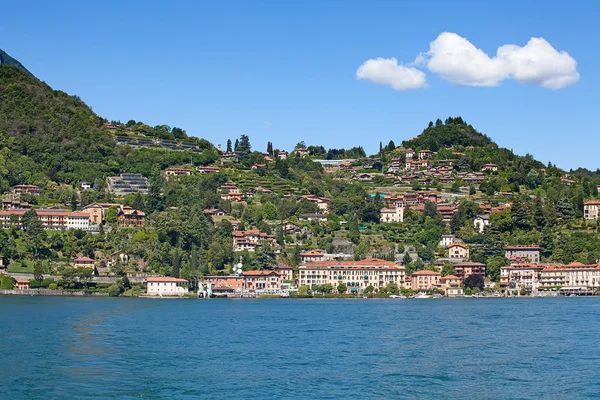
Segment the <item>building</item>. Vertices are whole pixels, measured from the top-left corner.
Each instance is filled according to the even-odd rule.
[[[416,272],[411,275],[411,288],[415,291],[429,291],[441,288],[441,273],[436,271],[425,270],[421,270]]]
[[[452,235],[442,235],[442,237],[439,243],[439,247],[447,247],[455,242],[455,237]]]
[[[117,217],[117,227],[143,227],[145,224],[145,213],[139,210],[136,210],[127,206],[123,206],[119,211]]]
[[[593,292],[600,289],[600,265],[596,264],[585,264],[578,262],[574,262],[566,265],[559,264],[546,266],[541,272],[540,277],[540,289],[553,289],[560,288],[561,292],[566,293],[570,293]]]
[[[107,178],[108,187],[108,191],[116,196],[124,196],[133,193],[139,193],[148,194],[150,187],[148,179],[140,174],[132,173],[124,173],[117,176]]]
[[[289,153],[287,151],[283,150],[282,150],[278,152],[277,155],[281,160],[286,160],[288,157]]]
[[[300,286],[307,286],[311,288],[329,284],[336,290],[337,286],[342,283],[346,285],[349,293],[362,293],[367,287],[371,286],[377,291],[391,284],[395,284],[399,288],[404,288],[405,268],[392,262],[379,259],[367,259],[359,261],[323,261],[307,262],[300,265],[298,269],[299,276],[298,278]]]
[[[235,252],[237,252],[246,250],[250,252],[254,252],[257,247],[261,246],[261,242],[266,241],[272,245],[276,245],[275,236],[261,232],[257,229],[251,229],[244,231],[232,231],[233,241],[233,247]]]
[[[299,221],[310,221],[308,222],[314,221],[323,222],[327,222],[327,215],[323,214],[305,213],[307,214],[301,214],[299,218]]]
[[[30,284],[29,280],[23,279],[16,279],[15,288],[15,289],[20,290],[26,290],[30,289]]]
[[[584,203],[584,218],[587,220],[597,220],[600,214],[599,212],[600,206],[600,200],[589,200]]]
[[[536,245],[516,245],[514,246],[505,246],[505,256],[508,260],[517,259],[523,259],[528,261],[532,263],[540,263],[540,247]]]
[[[510,294],[519,294],[522,288],[527,294],[536,293],[541,285],[541,273],[544,268],[544,266],[538,263],[518,263],[507,266],[501,267],[500,287]]]
[[[406,161],[405,170],[413,170],[424,169],[428,167],[428,161],[426,160],[417,160],[413,161]]]
[[[204,213],[212,217],[222,217],[226,215],[226,213],[225,211],[221,209],[214,208],[212,209],[206,209],[205,208]]]
[[[484,164],[482,167],[481,172],[496,172],[498,171],[498,167],[497,165],[492,163],[487,163],[489,164]]]
[[[448,275],[441,278],[441,286],[444,291],[446,296],[451,297],[459,297],[464,295],[462,284],[462,279],[454,275]]]
[[[300,256],[301,262],[302,263],[315,262],[319,262],[324,261],[324,255],[321,251],[317,250],[309,250],[307,251],[303,251]]]
[[[486,270],[486,265],[481,263],[473,262],[463,262],[461,263],[457,263],[453,265],[456,276],[461,279],[465,279],[472,275],[479,275],[485,278]]]
[[[21,184],[23,185],[17,185],[13,187],[13,193],[18,196],[18,195],[25,194],[29,194],[37,196],[41,193],[41,189],[37,186],[33,185],[27,185]]]
[[[485,227],[489,225],[489,215],[479,215],[474,218],[474,227],[478,232],[483,233]]]
[[[228,294],[241,293],[243,286],[243,277],[238,275],[230,275],[226,276],[204,276],[204,282],[207,286],[210,284],[212,292],[217,295],[224,294]]]
[[[380,211],[380,221],[384,223],[402,223],[404,214],[404,207],[395,207],[391,208],[382,208]]]
[[[103,223],[106,219],[106,213],[110,207],[114,207],[119,211],[123,205],[116,203],[92,203],[82,208],[82,212],[83,211],[89,214],[89,220],[90,224],[99,224]]]
[[[281,276],[278,271],[266,270],[254,270],[252,271],[246,271],[242,272],[242,275],[244,283],[244,290],[259,292],[264,292],[266,291],[275,292],[280,290],[282,281]]]
[[[188,292],[188,281],[184,279],[169,277],[148,277],[145,279],[146,293],[147,295],[170,296],[182,296]]]
[[[298,147],[292,152],[297,154],[301,157],[305,157],[309,155],[309,151],[306,148]]]
[[[453,243],[448,246],[448,252],[449,258],[454,259],[469,259],[469,250],[467,246],[463,243]]]
[[[241,201],[242,197],[240,190],[236,184],[232,181],[228,181],[222,185],[218,188],[218,192],[222,200],[233,201]]]
[[[426,149],[424,150],[420,150],[417,154],[419,160],[425,160],[429,158],[433,153],[432,151]]]
[[[189,176],[193,175],[193,170],[189,168],[168,168],[165,172],[166,177],[168,177]]]
[[[4,265],[3,258],[4,257],[0,256],[0,274],[2,274],[6,272],[6,266]]]
[[[294,278],[293,277],[293,268],[290,266],[281,264],[277,266],[276,271],[280,274],[282,282],[284,281],[293,282]]]
[[[27,202],[22,202],[18,200],[4,199],[2,199],[2,211],[17,210],[26,210],[32,208],[31,204]]]
[[[81,212],[69,212],[62,209],[36,209],[35,211],[41,223],[45,230],[53,230],[74,229],[89,230],[89,214]],[[16,220],[17,227],[21,227],[21,218],[27,210],[12,210],[8,211],[0,211],[0,223],[4,229],[8,228],[11,224],[11,218]]]
[[[325,213],[328,213],[330,200],[327,198],[314,195],[303,195],[300,199],[305,199],[317,205],[318,208]]]
[[[88,257],[77,257],[72,260],[73,267],[76,268],[94,268],[95,264],[95,260]]]
[[[198,172],[203,174],[208,173],[213,173],[218,172],[220,171],[218,167],[204,166],[198,166],[196,169]]]

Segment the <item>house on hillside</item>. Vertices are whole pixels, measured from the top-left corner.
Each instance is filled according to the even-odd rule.
[[[448,250],[449,258],[452,259],[469,259],[469,250],[467,246],[463,243],[455,243],[457,242],[453,243],[448,246]]]

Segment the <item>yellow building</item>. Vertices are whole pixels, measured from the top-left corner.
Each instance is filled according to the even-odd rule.
[[[367,259],[359,261],[328,261],[308,262],[299,266],[299,286],[307,286],[312,288],[318,286],[329,284],[333,286],[334,291],[341,282],[346,285],[349,293],[362,293],[367,287],[372,286],[375,290],[379,290],[391,283],[395,284],[400,288],[404,288],[405,272],[405,268],[392,262],[379,259]]]

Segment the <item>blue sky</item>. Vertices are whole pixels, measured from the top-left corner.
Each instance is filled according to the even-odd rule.
[[[259,1],[211,1],[104,1],[100,3],[73,1],[44,1],[12,2],[2,5],[3,25],[0,47],[53,87],[81,97],[101,116],[118,121],[140,120],[151,125],[164,124],[185,128],[190,135],[204,137],[216,144],[248,134],[255,149],[265,150],[268,139],[278,148],[290,149],[297,141],[337,148],[361,145],[369,152],[376,152],[380,141],[394,140],[397,144],[420,133],[430,120],[459,115],[503,146],[568,169],[583,166],[593,169],[600,167],[596,157],[600,142],[598,123],[594,123],[600,103],[600,57],[597,53],[599,2],[517,1],[488,2],[476,1]],[[516,66],[485,60],[481,67],[468,60],[454,67],[476,73],[498,66],[492,87],[477,87],[447,78],[447,65],[411,65],[418,54],[430,51],[430,44],[443,32],[453,32],[493,58],[501,45],[512,44],[524,47],[532,37],[545,39],[557,52],[565,51],[576,63],[577,81],[557,90],[540,86],[540,79],[520,76]],[[357,70],[367,59],[398,59],[398,63],[424,72],[427,88],[396,91],[388,85],[372,83],[372,79],[357,79]],[[550,58],[543,73],[554,74],[555,59]]]

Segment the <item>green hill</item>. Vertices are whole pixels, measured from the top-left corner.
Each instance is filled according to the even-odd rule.
[[[0,66],[0,190],[5,190],[12,185],[25,183],[43,185],[50,181],[69,183],[84,180],[89,181],[122,172],[139,172],[147,175],[154,169],[189,162],[190,156],[180,151],[136,149],[116,145],[113,135],[101,128],[104,119],[95,114],[79,97],[55,90],[29,73],[20,63],[0,52],[2,59]],[[213,148],[212,144],[204,140],[197,140],[203,149]]]
[[[1,49],[0,50],[0,65],[6,65],[13,66],[33,76],[20,62],[10,56],[5,52]]]
[[[475,130],[472,126],[467,124],[460,116],[455,118],[449,118],[443,123],[438,119],[435,124],[431,121],[428,127],[418,136],[410,140],[403,142],[403,146],[412,148],[416,150],[427,149],[433,151],[437,151],[446,148],[450,148],[458,146],[478,146],[476,147],[486,146],[497,147],[497,145],[487,136]]]

